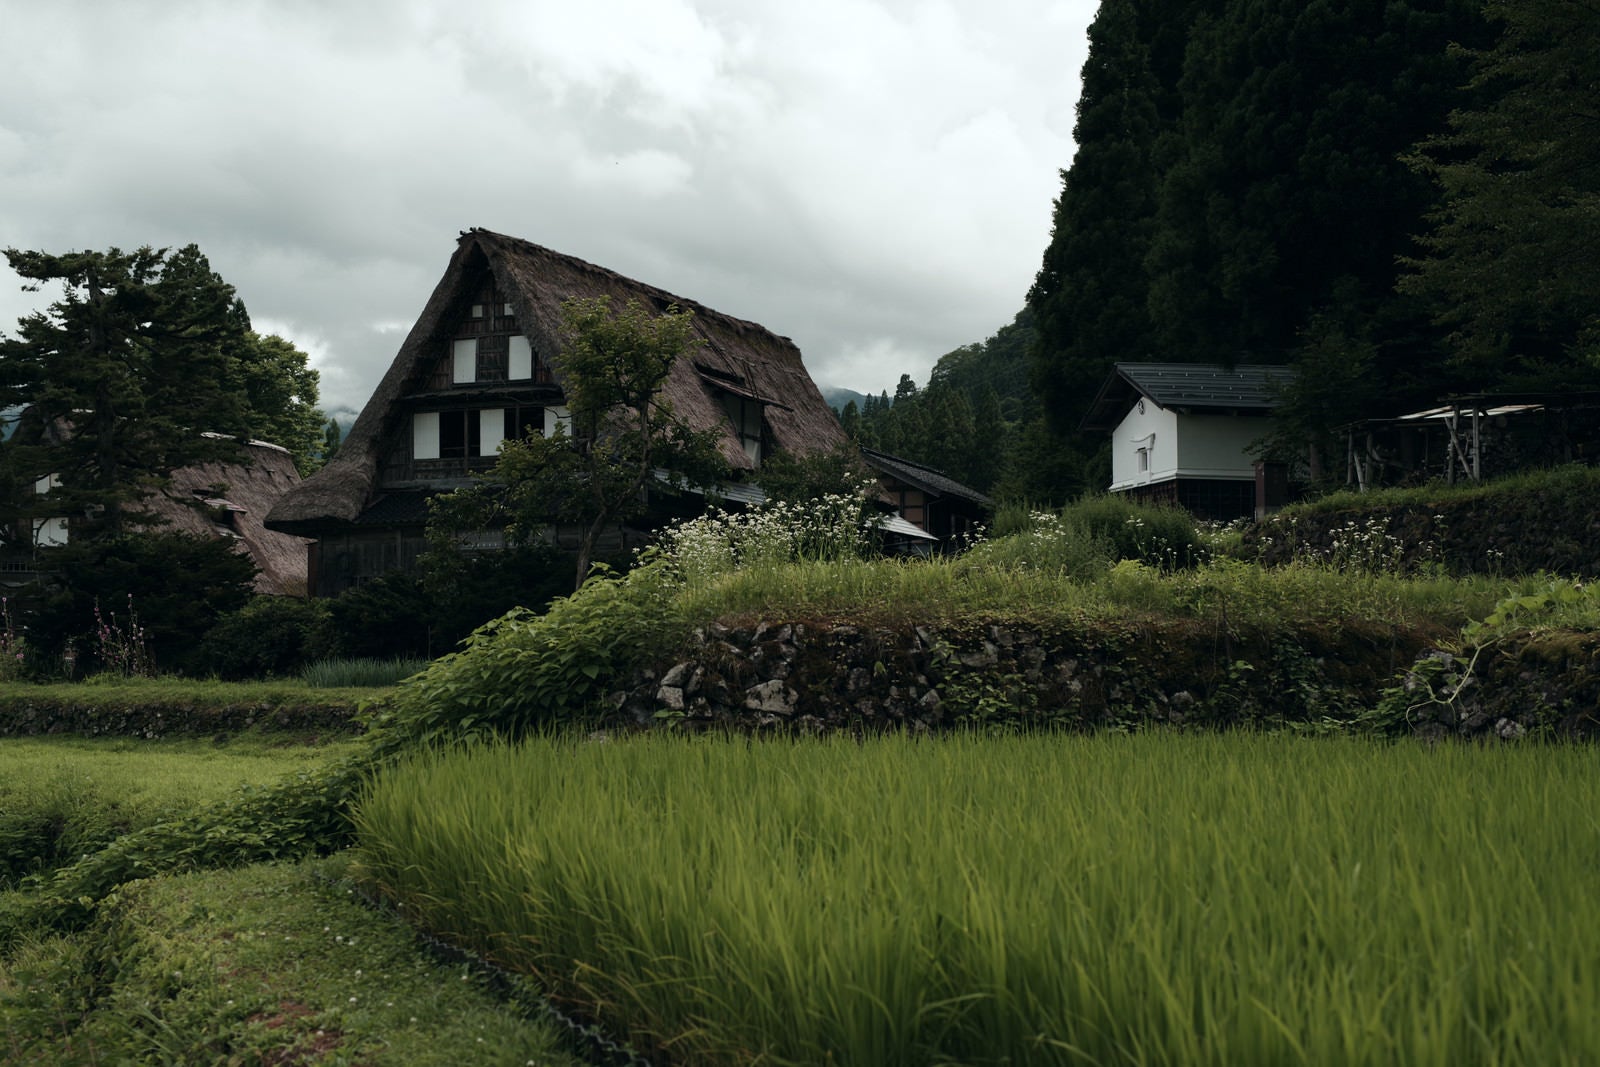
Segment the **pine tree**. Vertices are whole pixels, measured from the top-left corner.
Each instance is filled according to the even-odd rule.
[[[1425,142],[1412,164],[1437,183],[1445,196],[1422,243],[1425,254],[1408,262],[1414,272],[1402,280],[1401,288],[1428,301],[1440,324],[1449,330],[1454,366],[1466,384],[1480,388],[1562,388],[1593,381],[1600,366],[1600,83],[1600,4],[1587,0],[1490,0],[1486,8],[1501,34],[1493,47],[1469,53],[1476,66],[1472,86],[1482,102],[1453,113],[1447,130]]]
[[[1163,168],[1155,239],[1147,259],[1152,327],[1158,358],[1212,362],[1285,362],[1303,344],[1316,316],[1368,322],[1380,356],[1378,374],[1397,383],[1434,359],[1426,344],[1418,346],[1419,307],[1395,296],[1396,261],[1437,194],[1399,159],[1415,142],[1440,126],[1460,96],[1463,67],[1448,45],[1483,32],[1477,4],[1468,0],[1229,0],[1215,18],[1200,21],[1189,44],[1181,83],[1182,115],[1158,148]]]
[[[63,255],[7,250],[10,267],[37,287],[60,282],[65,292],[49,309],[21,319],[17,337],[0,340],[0,407],[24,407],[48,449],[17,441],[5,465],[24,479],[54,475],[59,483],[42,503],[52,514],[74,516],[74,538],[116,536],[147,519],[137,503],[163,485],[172,469],[228,455],[228,446],[202,433],[240,434],[248,428],[245,398],[226,388],[238,350],[248,341],[249,321],[242,304],[193,245],[172,253],[145,248],[128,254],[116,249]]]
[[[1078,148],[1070,169],[1062,172],[1062,191],[1056,202],[1051,241],[1027,301],[1037,330],[1032,356],[1032,384],[1058,434],[1072,434],[1114,361],[1150,358],[1149,283],[1145,263],[1153,241],[1162,168],[1155,154],[1160,134],[1176,121],[1179,107],[1177,93],[1186,31],[1212,4],[1189,0],[1143,3],[1132,0],[1105,0],[1092,24],[1074,135]]]

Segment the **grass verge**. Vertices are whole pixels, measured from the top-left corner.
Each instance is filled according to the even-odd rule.
[[[359,709],[393,695],[393,688],[311,688],[303,682],[237,683],[176,678],[100,678],[90,682],[42,684],[0,682],[0,736],[66,733],[144,738],[225,734],[254,730],[313,733],[323,735],[360,732]]]
[[[0,969],[0,1058],[10,1065],[358,1063],[380,1067],[458,1067],[463,1064],[566,1067],[580,1063],[562,1050],[555,1023],[527,1018],[490,991],[470,969],[440,963],[419,950],[409,929],[396,919],[361,905],[346,888],[315,875],[313,865],[266,864],[229,871],[148,879],[125,886],[86,932],[74,938],[48,937],[22,945]]]
[[[122,835],[224,799],[246,785],[266,785],[297,772],[308,772],[356,751],[361,742],[352,740],[309,747],[257,734],[220,743],[200,740],[146,741],[55,736],[0,739],[0,888],[100,849]]]

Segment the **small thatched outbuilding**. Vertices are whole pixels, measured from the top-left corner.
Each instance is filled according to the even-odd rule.
[[[269,512],[282,496],[302,482],[289,450],[259,440],[240,444],[238,459],[198,464],[173,471],[163,493],[147,499],[140,506],[166,521],[155,529],[235,540],[237,549],[250,557],[259,570],[254,589],[263,594],[305,596],[307,587],[307,539],[266,528],[265,521]]]
[[[694,330],[703,342],[692,357],[675,362],[664,390],[674,408],[694,429],[719,431],[721,455],[736,472],[753,473],[773,449],[802,454],[842,447],[848,440],[809,375],[793,342],[766,329],[600,267],[516,238],[477,229],[463,233],[448,267],[392,364],[331,462],[281,499],[267,518],[269,529],[316,539],[308,560],[312,595],[334,595],[373,576],[408,567],[423,550],[428,495],[466,485],[472,472],[490,467],[500,443],[535,428],[549,433],[566,415],[563,392],[552,362],[562,343],[561,304],[570,298],[611,298],[619,307],[631,299],[658,313],[674,306],[694,312]]]

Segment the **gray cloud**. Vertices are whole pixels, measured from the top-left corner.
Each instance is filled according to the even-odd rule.
[[[1050,206],[1071,153],[1070,130],[1093,0],[814,0],[806,5],[745,0],[625,0],[458,3],[103,3],[0,1],[0,240],[10,246],[51,250],[198,243],[247,303],[259,329],[281,332],[313,355],[327,408],[361,406],[446,265],[458,230],[477,225],[514,234],[603,265],[794,337],[818,381],[877,392],[906,372],[922,380],[938,355],[991,334],[1019,309],[1049,235]],[[0,272],[0,330],[38,305]]]

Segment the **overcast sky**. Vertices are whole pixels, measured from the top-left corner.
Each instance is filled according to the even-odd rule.
[[[245,301],[257,329],[291,338],[321,371],[324,409],[358,409],[366,400],[446,266],[459,231],[476,225],[514,235],[596,263],[794,338],[818,383],[877,393],[909,372],[922,384],[938,355],[989,336],[1020,309],[1047,242],[1059,170],[1070,163],[1074,108],[1095,0],[420,0],[0,1],[0,245],[50,251],[198,244]],[[0,263],[0,332],[39,302]]]

